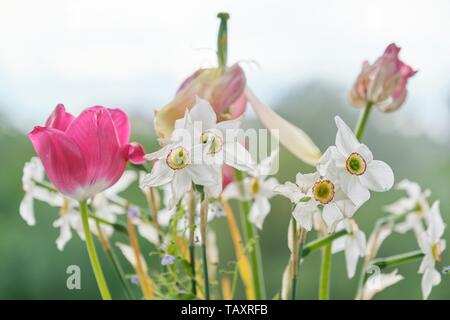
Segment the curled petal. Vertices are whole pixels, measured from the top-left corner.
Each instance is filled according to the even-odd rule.
[[[67,112],[66,112],[65,108],[63,104],[58,104],[53,112],[47,120],[45,126],[51,128],[57,129],[63,131],[65,131],[72,122],[74,120],[74,116]]]
[[[141,145],[137,143],[133,142],[129,144],[128,145],[128,153],[127,157],[130,162],[137,165],[145,163],[146,158],[145,157],[145,153]]]
[[[247,86],[246,95],[248,100],[262,123],[269,129],[278,130],[280,142],[293,154],[299,159],[311,165],[315,165],[319,161],[321,154],[320,150],[318,148],[307,134],[299,128],[290,123],[278,115],[274,111],[264,104],[253,94],[251,90]]]

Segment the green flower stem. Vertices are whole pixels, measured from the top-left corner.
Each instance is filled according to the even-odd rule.
[[[295,300],[296,296],[297,275],[298,253],[298,233],[296,219],[292,218],[292,242],[293,248],[292,246],[291,273],[292,288],[291,293],[291,300]]]
[[[191,278],[192,293],[195,297],[197,295],[196,280],[195,254],[195,245],[194,241],[195,233],[195,216],[196,204],[195,193],[191,190],[189,198],[189,236],[189,252],[190,256],[191,274],[192,280]]]
[[[206,244],[206,239],[207,235],[206,231],[208,220],[207,222],[209,206],[208,199],[203,191],[203,187],[200,190],[201,207],[200,210],[200,227],[201,241],[202,259],[203,271],[204,283],[205,299],[210,300],[209,276],[208,271],[207,255]]]
[[[347,234],[347,230],[341,230],[339,231],[319,239],[310,242],[305,245],[304,244],[303,250],[299,255],[299,259],[306,257],[309,254],[313,251],[314,251],[330,243],[336,239],[341,237]]]
[[[90,231],[88,219],[88,212],[87,203],[85,199],[79,203],[83,226],[85,234],[85,240],[91,264],[101,295],[104,300],[111,300],[111,296],[106,283],[99,260],[96,251],[93,239]]]
[[[203,268],[204,284],[205,298],[206,300],[210,300],[210,295],[209,280],[208,269],[207,260],[207,256],[206,245],[203,244],[201,247],[202,251]]]
[[[105,248],[105,251],[111,263],[112,264],[116,274],[120,281],[122,287],[125,293],[125,294],[129,300],[133,300],[134,298],[129,287],[125,274],[117,257],[111,247],[109,250]]]
[[[252,277],[255,290],[255,296],[256,300],[266,299],[266,294],[263,271],[262,262],[261,250],[258,233],[255,226],[248,220],[248,215],[250,211],[252,202],[243,200],[245,201],[239,201],[241,222],[244,229],[243,235],[245,244],[245,247],[250,247],[252,248],[249,253],[252,272]],[[242,181],[244,177],[244,173],[238,170],[233,169],[235,179],[239,184],[241,193],[244,195],[245,191]],[[253,241],[253,245],[249,244]]]
[[[217,54],[219,66],[221,68],[225,68],[227,64],[227,48],[228,46],[227,41],[228,43],[227,35],[228,37],[227,30],[227,20],[229,19],[229,15],[230,14],[221,12],[217,16],[220,20],[220,24],[218,33],[217,44]]]
[[[108,238],[104,234],[101,228],[99,221],[96,221],[96,225],[98,233],[98,237],[102,246],[102,247],[114,269],[116,274],[119,279],[126,296],[129,300],[133,300],[133,296],[126,280],[125,274],[121,266],[119,261],[113,251],[110,244]]]
[[[126,234],[128,234],[128,231],[126,226],[120,223],[113,223],[99,217],[94,214],[90,213],[89,212],[88,216],[96,221],[97,223],[111,226],[116,231]]]
[[[355,129],[355,131],[354,129],[355,135],[358,140],[361,140],[364,130],[366,126],[373,103],[369,101],[366,105],[364,109],[361,113]]]
[[[424,253],[420,250],[415,250],[417,251],[413,251],[384,258],[379,258],[372,261],[371,266],[377,266],[381,270],[412,262],[416,261],[424,257]],[[362,281],[361,291],[369,276],[365,271],[363,276]],[[359,296],[356,298],[360,298]]]
[[[414,251],[409,252],[402,254],[400,254],[384,258],[379,258],[374,260],[372,264],[373,265],[377,266],[381,269],[384,269],[393,267],[415,261],[424,257],[424,253],[420,250],[416,250]]]
[[[320,278],[319,287],[319,300],[328,300],[329,298],[330,284],[331,268],[332,246],[332,240],[326,244],[322,250],[322,258]]]

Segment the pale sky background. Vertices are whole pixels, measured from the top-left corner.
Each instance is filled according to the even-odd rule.
[[[410,82],[408,99],[405,108],[395,114],[395,129],[408,134],[425,134],[442,142],[450,140],[450,1],[413,1],[409,0],[364,1],[358,0],[330,1],[269,1],[263,0],[203,1],[127,1],[99,0],[65,1],[61,0],[13,1],[0,0],[0,112],[6,115],[13,125],[25,131],[30,130],[33,125],[42,123],[57,103],[62,102],[74,114],[89,106],[99,104],[110,107],[120,107],[129,112],[146,107],[150,113],[170,101],[180,82],[198,67],[215,65],[215,51],[218,24],[217,12],[226,11],[232,15],[229,25],[229,62],[254,60],[259,64],[243,63],[250,87],[269,105],[276,102],[293,87],[315,80],[322,80],[348,90],[357,75],[363,60],[374,61],[389,43],[394,42],[402,47],[401,58],[420,72]]]

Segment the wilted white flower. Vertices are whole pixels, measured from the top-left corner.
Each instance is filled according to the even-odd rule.
[[[333,253],[339,252],[344,250],[345,254],[346,262],[347,273],[349,278],[353,278],[355,274],[356,269],[359,258],[366,256],[366,237],[363,231],[359,229],[358,225],[356,223],[353,219],[349,219],[343,221],[338,224],[337,229],[346,229],[348,234],[335,240],[332,247]]]
[[[318,164],[318,171],[323,175],[327,175],[331,169],[333,175],[336,174],[342,189],[353,202],[359,207],[370,198],[370,190],[378,192],[383,192],[389,190],[392,186],[394,182],[394,176],[391,168],[385,162],[373,159],[372,153],[367,146],[359,142],[350,128],[344,122],[340,117],[336,116],[335,121],[338,129],[336,137],[335,146],[329,147],[321,158]]]
[[[442,238],[446,226],[443,221],[440,212],[439,205],[439,201],[436,201],[432,206],[430,212],[430,222],[426,231],[421,234],[419,238],[419,245],[424,255],[424,256],[419,269],[419,273],[423,274],[421,283],[423,298],[427,299],[433,286],[437,286],[441,281],[441,276],[439,272],[435,267],[436,263],[440,261],[443,252],[446,246],[446,241]]]
[[[277,178],[272,177],[268,177],[275,159],[278,155],[278,150],[274,150],[271,155],[263,160],[256,166],[254,170],[250,171],[248,176],[241,181],[244,188],[244,195],[242,192],[240,183],[236,181],[229,183],[222,193],[222,197],[225,199],[238,199],[242,201],[249,200],[254,200],[248,216],[249,221],[255,225],[260,229],[262,229],[264,221],[270,211],[271,207],[269,200],[274,196],[274,189],[278,184]]]
[[[405,233],[413,229],[416,235],[420,235],[424,230],[423,220],[428,225],[430,206],[427,198],[431,195],[430,189],[422,190],[419,184],[405,179],[397,184],[396,189],[406,191],[408,197],[403,197],[389,205],[385,206],[386,211],[395,215],[399,215],[406,214],[405,221],[396,224],[395,228],[396,232]]]
[[[397,275],[398,269],[395,270],[387,274],[381,273],[373,276],[368,279],[365,284],[362,290],[362,294],[361,299],[364,300],[371,300],[374,296],[374,295],[395,284],[404,279],[402,275],[398,274]]]

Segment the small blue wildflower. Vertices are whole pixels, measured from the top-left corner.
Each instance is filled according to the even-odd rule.
[[[166,266],[168,264],[172,265],[173,263],[174,265],[175,257],[172,255],[167,255],[163,256],[161,260],[161,264],[162,266]]]
[[[139,217],[140,213],[140,211],[138,207],[136,206],[131,206],[130,208],[129,206],[128,213],[128,217],[131,219]]]
[[[131,283],[136,284],[140,283],[139,282],[139,277],[135,275],[136,276],[132,276],[130,279]]]
[[[215,212],[215,217],[218,218],[225,217],[226,215],[226,214],[224,210],[220,210],[220,209]]]

